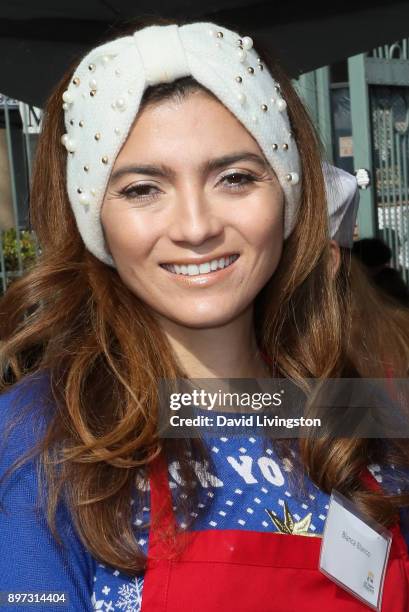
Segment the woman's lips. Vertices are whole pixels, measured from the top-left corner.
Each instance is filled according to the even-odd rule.
[[[204,270],[209,270],[209,266],[211,271],[200,272],[200,267],[196,264],[190,264],[186,265],[186,273],[183,273],[184,270],[183,265],[177,267],[183,269],[179,273],[175,271],[172,271],[167,267],[173,264],[161,264],[162,269],[174,280],[186,285],[191,285],[195,286],[200,285],[209,285],[219,281],[231,274],[236,266],[236,263],[240,256],[238,254],[234,254],[225,258],[210,260],[199,265],[206,266]],[[224,267],[219,267],[219,263],[216,269],[212,269],[212,263],[214,261],[220,262],[221,259],[225,259]],[[193,266],[190,270],[191,273],[189,275],[189,266]],[[213,263],[213,268],[216,265]],[[228,261],[226,266],[226,260]]]
[[[162,267],[174,274],[188,276],[194,276],[204,274],[208,274],[218,270],[223,269],[231,265],[240,256],[236,253],[230,255],[226,255],[198,262],[199,261],[187,261],[179,264],[177,263],[161,264]]]

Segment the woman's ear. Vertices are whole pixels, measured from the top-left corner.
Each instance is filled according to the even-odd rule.
[[[340,248],[338,242],[332,239],[328,242],[330,242],[330,248],[332,267],[332,274],[334,278],[340,266],[341,255],[340,254]]]

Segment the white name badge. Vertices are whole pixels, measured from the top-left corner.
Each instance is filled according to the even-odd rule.
[[[329,578],[373,609],[380,611],[381,607],[383,585],[392,538],[390,531],[376,522],[363,517],[356,505],[339,493],[333,490],[331,496],[321,547],[319,569]]]

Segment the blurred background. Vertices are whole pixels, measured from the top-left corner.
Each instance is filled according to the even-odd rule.
[[[326,8],[317,2],[304,3],[302,7],[291,1],[282,4],[244,0],[197,0],[193,6],[184,0],[169,0],[164,8],[163,2],[119,0],[61,0],[57,3],[45,0],[3,0],[0,7],[0,291],[32,264],[38,253],[38,246],[28,218],[31,170],[42,119],[42,108],[50,91],[70,64],[127,20],[148,15],[214,21],[250,36],[257,35],[281,60],[310,112],[324,145],[328,161],[355,175],[360,189],[360,204],[353,251],[382,289],[409,306],[407,287],[409,280],[409,49],[409,2],[367,2],[356,0],[351,7],[345,2],[333,2]]]

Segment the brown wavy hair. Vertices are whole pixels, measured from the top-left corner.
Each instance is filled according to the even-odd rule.
[[[197,508],[197,476],[188,457],[212,463],[205,446],[198,439],[164,440],[157,435],[158,380],[186,377],[149,308],[123,284],[116,270],[99,261],[85,248],[77,228],[66,190],[66,152],[59,139],[65,131],[61,100],[79,60],[68,69],[46,102],[34,166],[30,203],[31,222],[41,247],[41,255],[31,269],[12,284],[0,302],[1,390],[5,390],[31,375],[48,373],[52,408],[45,432],[32,451],[19,459],[7,473],[34,456],[38,457],[42,486],[47,488],[46,516],[55,539],[61,542],[54,520],[59,500],[66,502],[81,540],[95,558],[133,576],[145,568],[146,559],[137,542],[138,528],[133,527],[130,500],[136,491],[134,510],[138,511],[146,501],[139,484],[146,481],[148,466],[161,451],[169,461],[177,460],[188,495],[179,497],[177,504],[188,525],[192,520],[189,512]],[[384,377],[386,365],[392,366],[397,377],[407,377],[409,366],[409,315],[391,303],[382,303],[369,285],[362,297],[363,276],[352,267],[349,249],[341,249],[341,265],[334,277],[331,261],[324,182],[321,167],[322,149],[314,127],[291,82],[278,63],[254,41],[262,59],[281,86],[302,163],[302,193],[297,225],[285,243],[277,270],[255,300],[254,320],[259,347],[274,365],[271,372],[293,380],[302,387],[306,378]],[[387,451],[376,439],[313,439],[299,440],[300,465],[316,485],[328,493],[334,488],[356,501],[367,514],[389,526],[395,519],[398,506],[409,506],[409,495],[392,496],[366,491],[359,477],[362,470],[370,461],[392,461],[409,466],[409,454],[403,441],[394,440]],[[160,84],[145,90],[141,107],[203,87],[189,77],[167,84]],[[175,21],[155,19],[129,23],[115,30],[112,39],[153,23],[164,24]],[[280,453],[288,447],[283,441]]]

